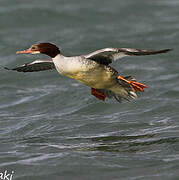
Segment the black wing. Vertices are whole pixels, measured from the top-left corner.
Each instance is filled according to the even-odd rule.
[[[142,50],[138,49],[124,48],[103,48],[105,49],[98,50],[86,55],[84,55],[85,58],[93,60],[101,64],[108,65],[114,61],[120,58],[127,56],[137,56],[148,55],[152,55],[156,54],[165,53],[171,50],[172,49],[166,49],[160,50],[154,51],[156,50]]]
[[[12,70],[20,72],[34,72],[47,70],[54,69],[55,67],[55,66],[52,60],[51,59],[47,60],[41,60],[39,59],[32,62],[28,63],[27,63],[11,69],[12,68],[3,67],[8,70]]]

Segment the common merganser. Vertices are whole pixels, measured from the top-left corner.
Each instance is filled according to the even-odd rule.
[[[41,43],[32,45],[29,49],[15,52],[18,54],[36,54],[38,53],[45,54],[51,57],[50,59],[46,60],[36,60],[30,63],[24,64],[20,66],[11,69],[7,68],[5,69],[11,70],[15,70],[21,72],[30,72],[48,70],[55,68],[60,74],[76,80],[92,88],[90,93],[100,100],[104,101],[106,97],[111,98],[115,98],[119,103],[123,99],[129,100],[137,98],[137,91],[143,92],[146,85],[136,82],[135,78],[131,76],[122,77],[116,70],[108,65],[118,59],[127,56],[131,56],[152,55],[167,52],[172,49],[164,49],[156,51],[150,50],[143,50],[127,48],[106,48],[98,50],[86,55],[67,57],[62,55],[59,49],[56,45],[49,43]]]

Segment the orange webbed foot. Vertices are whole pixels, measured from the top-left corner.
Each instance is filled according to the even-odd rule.
[[[126,79],[121,76],[117,76],[117,79],[120,79],[128,83],[134,92],[138,91],[143,92],[145,87],[146,89],[147,87],[147,86],[141,83],[135,81],[131,81]]]
[[[105,95],[97,91],[96,89],[92,88],[91,89],[91,94],[100,100],[103,100],[104,101],[106,97]]]

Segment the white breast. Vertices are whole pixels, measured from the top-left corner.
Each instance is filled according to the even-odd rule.
[[[66,57],[61,55],[57,55],[54,59],[53,57],[53,61],[58,72],[63,75],[69,76],[69,75],[78,73],[82,68],[82,65],[79,60],[79,57]]]

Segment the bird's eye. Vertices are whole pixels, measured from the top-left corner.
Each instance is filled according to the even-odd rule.
[[[35,50],[36,49],[33,45],[33,47],[31,47],[31,50]]]

